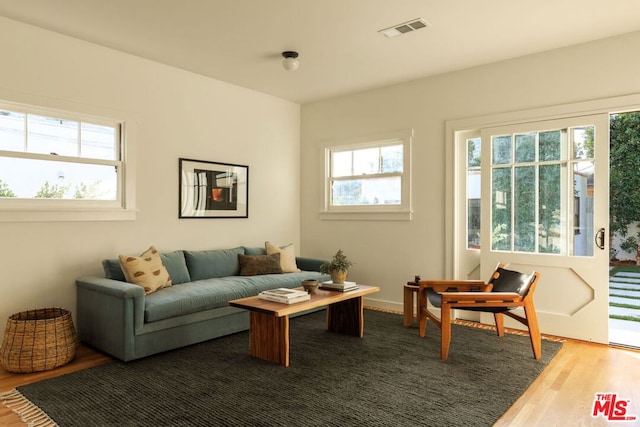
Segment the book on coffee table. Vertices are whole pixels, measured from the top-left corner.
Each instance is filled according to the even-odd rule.
[[[354,282],[350,282],[346,281],[341,284],[336,284],[331,281],[321,282],[320,288],[327,290],[339,291],[344,292],[353,290],[358,289],[358,285]]]
[[[268,290],[260,292],[258,295],[259,298],[271,301],[285,303],[289,304],[309,300],[310,296],[306,291],[290,289],[286,288],[277,288],[279,289]]]
[[[302,295],[308,295],[307,291],[294,289],[284,288],[278,288],[276,289],[266,290],[261,292],[261,294],[266,294],[286,299],[298,297]]]
[[[296,298],[283,299],[266,294],[260,294],[257,296],[261,299],[269,301],[281,303],[286,304],[292,304],[305,301],[309,301],[310,299],[310,295],[295,297]]]

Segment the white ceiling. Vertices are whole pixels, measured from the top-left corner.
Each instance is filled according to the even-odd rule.
[[[640,0],[0,0],[0,15],[37,26],[296,102],[303,103],[493,62],[640,30]],[[377,31],[419,17],[424,18],[432,26],[395,38],[386,38]],[[300,68],[294,72],[286,72],[280,64],[281,52],[287,50],[300,51]]]

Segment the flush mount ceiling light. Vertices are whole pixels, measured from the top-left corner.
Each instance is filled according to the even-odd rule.
[[[282,53],[283,59],[282,63],[284,68],[288,71],[295,71],[299,66],[299,60],[297,59],[299,55],[297,51],[286,51]]]
[[[390,38],[394,37],[411,32],[416,31],[420,29],[429,27],[431,25],[422,18],[417,18],[410,21],[395,25],[391,27],[377,31],[385,36],[385,37]]]

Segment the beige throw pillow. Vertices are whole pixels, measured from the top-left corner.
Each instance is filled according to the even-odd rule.
[[[167,270],[163,264],[159,253],[152,245],[149,249],[139,256],[132,256],[120,255],[119,257],[122,270],[128,282],[138,285],[144,288],[145,294],[149,294],[158,290],[172,285],[170,277]]]
[[[295,246],[292,244],[282,247],[278,247],[267,241],[265,244],[265,248],[268,255],[276,253],[280,253],[280,262],[282,270],[285,273],[299,272],[296,262]]]

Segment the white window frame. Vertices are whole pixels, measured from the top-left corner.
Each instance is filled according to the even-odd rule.
[[[117,127],[119,132],[117,152],[117,159],[113,161],[95,160],[87,158],[56,156],[56,160],[67,160],[80,163],[113,164],[118,170],[117,200],[99,200],[0,198],[0,222],[99,221],[136,220],[135,199],[135,170],[132,157],[135,131],[134,120],[130,114],[119,114],[93,107],[32,96],[18,96],[20,102],[6,100],[0,90],[0,109],[22,113],[32,114]],[[50,155],[25,152],[0,151],[0,156],[27,159],[51,159]]]
[[[414,133],[413,129],[405,129],[352,138],[331,142],[323,147],[324,172],[324,204],[319,217],[324,220],[411,220],[412,216],[411,201],[411,146]],[[403,144],[403,171],[399,175],[401,179],[401,203],[397,205],[383,205],[331,206],[331,154],[335,151],[344,151],[368,148],[376,148],[396,144]]]

